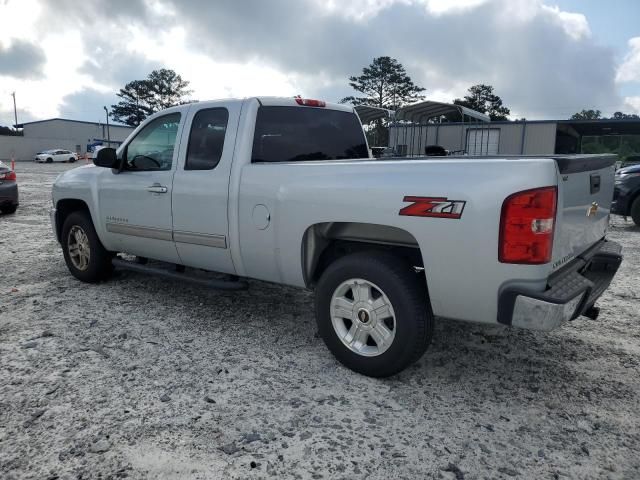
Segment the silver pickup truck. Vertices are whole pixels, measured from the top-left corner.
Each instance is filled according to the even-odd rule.
[[[248,277],[315,290],[315,315],[321,337],[339,361],[357,372],[378,377],[396,374],[422,355],[433,336],[434,317],[546,330],[583,315],[597,317],[596,300],[608,286],[621,261],[620,246],[605,239],[614,184],[614,156],[521,157],[453,157],[372,160],[358,116],[352,107],[299,98],[253,98],[205,102],[174,107],[153,115],[140,125],[118,150],[101,149],[93,165],[66,171],[53,185],[52,225],[70,272],[81,281],[96,282],[108,278],[114,268],[126,268],[227,289],[246,288]],[[202,270],[226,275],[203,279]]]

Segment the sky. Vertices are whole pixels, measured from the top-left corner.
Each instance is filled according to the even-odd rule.
[[[55,117],[104,122],[104,108],[118,102],[116,92],[131,80],[145,78],[154,68],[172,68],[190,83],[192,100],[269,95],[317,98],[335,102],[354,93],[347,83],[349,75],[358,75],[376,56],[389,55],[401,62],[415,83],[425,88],[426,99],[448,101],[463,96],[472,84],[490,84],[511,110],[511,118],[561,119],[583,109],[598,109],[608,116],[617,111],[640,114],[640,0],[349,0],[92,0],[76,1],[0,0],[0,125],[13,125],[13,100],[10,94],[15,91],[19,123]]]

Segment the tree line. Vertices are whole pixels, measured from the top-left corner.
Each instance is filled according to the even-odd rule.
[[[402,64],[388,56],[376,57],[369,66],[363,68],[361,75],[349,77],[349,85],[363,96],[349,96],[342,99],[341,103],[350,103],[354,105],[368,105],[392,110],[396,110],[405,105],[424,99],[425,88],[416,85],[407,74]],[[504,106],[501,98],[495,94],[492,85],[478,84],[469,88],[468,93],[463,99],[457,98],[453,100],[454,104],[466,107],[490,116],[491,120],[506,120],[511,111]]]
[[[172,106],[196,101],[188,97],[193,92],[189,88],[190,82],[171,69],[154,70],[144,79],[131,81],[118,91],[119,102],[111,106],[110,115],[113,121],[135,127],[154,113]],[[425,98],[426,89],[414,83],[402,64],[396,59],[386,56],[381,56],[373,59],[371,63],[363,68],[361,74],[348,77],[348,83],[357,94],[342,99],[340,103],[350,103],[354,105],[367,105],[394,110]],[[470,87],[465,97],[452,99],[452,103],[480,112],[489,116],[492,121],[509,120],[510,110],[495,92],[493,86],[485,84],[478,84]],[[570,120],[583,120],[606,119],[600,110],[584,109],[570,116]],[[639,115],[617,111],[609,118],[614,120],[633,119],[640,119]],[[7,127],[0,127],[0,135],[18,135],[22,134]],[[438,120],[447,121],[455,121],[459,119],[446,117]],[[382,123],[378,121],[377,130],[386,130]]]
[[[369,66],[363,68],[361,75],[349,77],[349,85],[363,96],[349,96],[342,99],[342,103],[351,103],[355,105],[369,105],[394,110],[424,98],[425,88],[415,84],[407,74],[403,66],[397,60],[387,56],[374,58]],[[492,121],[509,120],[510,109],[503,104],[503,100],[494,92],[494,87],[486,84],[478,84],[470,87],[467,94],[462,98],[455,98],[452,103],[466,107],[489,116]],[[572,115],[569,119],[578,120],[605,119],[600,110],[585,109]],[[640,119],[637,114],[627,114],[619,111],[614,113],[610,119],[618,120],[625,119]]]
[[[116,95],[121,99],[118,103],[111,106],[111,118],[116,122],[132,126],[136,126],[153,113],[172,106],[192,102],[188,97],[192,92],[188,87],[190,82],[184,79],[174,71],[169,69],[159,69],[150,73],[146,79],[130,81]],[[416,85],[409,76],[401,63],[388,56],[376,57],[371,64],[363,69],[361,76],[349,76],[349,85],[362,96],[351,96],[343,98],[341,102],[356,105],[370,105],[395,110],[402,106],[424,99],[425,88]],[[468,95],[454,99],[453,103],[489,115],[492,120],[506,120],[510,112],[499,96],[495,94],[492,86],[480,84],[469,88]]]
[[[349,84],[357,94],[343,98],[340,103],[350,103],[354,105],[368,105],[393,110],[425,98],[425,88],[415,84],[399,61],[388,56],[382,56],[376,58],[357,75],[348,77]],[[111,117],[116,122],[137,126],[151,114],[171,106],[192,102],[188,97],[192,92],[189,88],[189,82],[174,71],[169,69],[153,70],[146,79],[128,82],[117,94],[121,101],[111,107]],[[470,87],[465,97],[452,99],[452,103],[480,112],[489,116],[492,121],[509,120],[510,110],[495,92],[493,86],[485,84],[478,84]],[[580,120],[605,119],[600,110],[584,109],[572,115],[569,119]],[[611,119],[640,119],[637,114],[628,114],[618,111],[613,114]],[[444,117],[443,121],[452,121],[457,119]]]
[[[602,116],[601,110],[587,109],[589,110],[583,109],[582,111],[574,114],[569,119],[576,120],[589,120],[608,119]],[[615,120],[636,119],[640,119],[640,117],[636,114],[628,114],[618,111],[617,110],[609,119]]]

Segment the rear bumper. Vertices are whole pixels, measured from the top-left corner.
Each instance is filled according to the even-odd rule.
[[[501,293],[499,299],[498,322],[520,328],[549,331],[565,322],[576,318],[589,310],[610,284],[622,260],[621,247],[618,243],[603,240],[575,260],[571,264],[549,277],[546,290],[542,292],[535,292],[520,288],[505,288]]]

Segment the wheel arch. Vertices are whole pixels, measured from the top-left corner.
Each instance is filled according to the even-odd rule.
[[[640,198],[640,187],[637,187],[631,196],[629,201],[627,205],[627,215],[625,216],[630,216],[634,202]]]
[[[56,204],[55,227],[57,240],[60,241],[62,228],[67,217],[72,213],[78,211],[83,211],[88,213],[93,223],[94,223],[89,206],[84,200],[67,198],[69,199],[60,199]]]
[[[303,275],[306,286],[313,287],[329,264],[342,256],[360,251],[382,251],[391,252],[405,259],[415,267],[424,268],[423,259],[418,242],[410,232],[397,227],[377,224],[354,222],[323,222],[311,225],[306,230],[302,238],[301,256]]]

